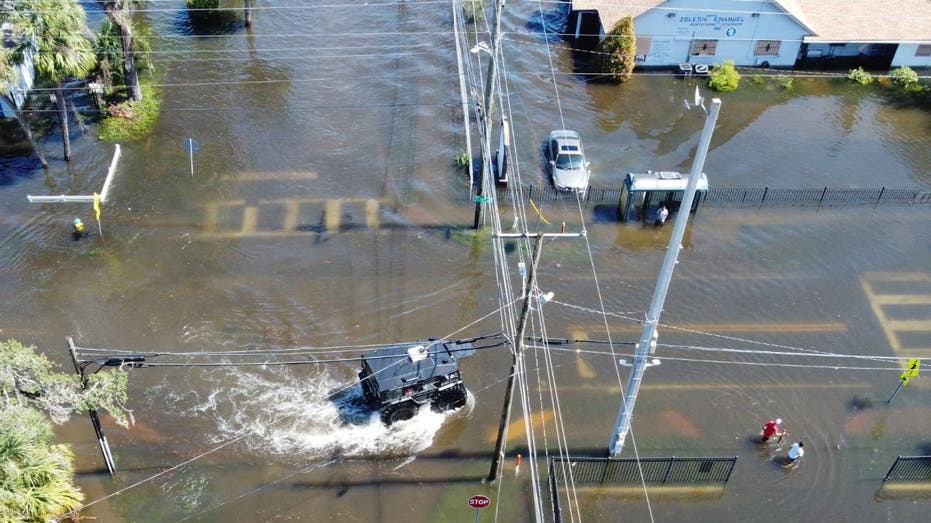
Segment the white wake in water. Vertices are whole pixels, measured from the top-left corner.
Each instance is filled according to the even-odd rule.
[[[455,412],[437,413],[425,406],[413,419],[384,426],[377,413],[367,409],[358,380],[335,379],[324,370],[295,373],[289,369],[224,369],[210,373],[198,389],[210,389],[205,392],[172,393],[159,386],[158,395],[169,403],[170,408],[184,415],[199,418],[202,424],[211,418],[215,419],[215,432],[204,435],[205,442],[217,444],[239,437],[244,437],[241,446],[256,454],[278,454],[300,459],[330,459],[372,456],[404,458],[412,456],[430,447],[447,417],[464,415],[474,406],[471,397],[466,407]]]

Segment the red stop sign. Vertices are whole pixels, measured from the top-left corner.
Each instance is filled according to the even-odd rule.
[[[474,495],[468,499],[468,503],[470,507],[477,509],[481,509],[486,507],[490,505],[490,499],[483,495]]]

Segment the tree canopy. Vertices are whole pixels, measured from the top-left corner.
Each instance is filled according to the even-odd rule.
[[[45,522],[78,508],[84,495],[73,484],[73,455],[68,445],[55,443],[51,420],[61,424],[74,413],[92,409],[106,409],[118,423],[125,426],[131,421],[131,412],[125,408],[128,374],[119,368],[90,374],[84,387],[78,375],[55,370],[53,363],[45,356],[15,340],[0,341],[0,522]]]
[[[70,77],[84,78],[96,65],[96,58],[92,44],[83,33],[86,23],[86,14],[82,6],[75,0],[26,0],[16,3],[13,18],[19,31],[24,38],[13,50],[13,59],[14,63],[22,63],[25,54],[34,44],[37,51],[34,55],[34,62],[37,78],[57,86]]]
[[[633,18],[628,16],[618,21],[610,32],[599,43],[596,49],[595,63],[599,71],[606,74],[605,79],[617,82],[624,82],[630,78],[635,65],[636,53],[636,45]]]

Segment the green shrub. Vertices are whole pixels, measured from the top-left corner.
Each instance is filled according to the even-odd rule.
[[[187,4],[188,8],[195,9],[217,9],[219,6],[219,0],[187,0]]]
[[[633,21],[632,17],[628,16],[618,21],[611,32],[605,35],[604,39],[600,41],[596,48],[595,58],[593,64],[597,71],[605,74],[604,79],[620,83],[629,79],[635,66],[636,46]]]
[[[717,91],[731,91],[737,89],[740,80],[740,76],[735,67],[733,60],[728,60],[721,64],[714,65],[709,75],[709,87]]]
[[[472,22],[477,22],[482,20],[484,15],[484,4],[478,0],[464,0],[462,5],[467,21]]]
[[[457,167],[467,167],[469,163],[470,157],[469,153],[465,152],[460,152],[454,156],[454,162]]]
[[[779,77],[781,87],[784,89],[792,89],[793,85],[793,78],[789,77]]]
[[[910,89],[918,83],[919,79],[918,75],[914,70],[907,66],[903,66],[893,70],[890,76],[894,84],[899,87],[905,89]]]
[[[861,66],[856,69],[852,69],[849,71],[848,78],[849,79],[861,85],[867,85],[873,82],[873,76],[869,73],[865,71]]]

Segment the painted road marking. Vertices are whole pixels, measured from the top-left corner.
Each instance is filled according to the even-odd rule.
[[[380,217],[381,207],[388,200],[368,198],[347,198],[331,199],[309,198],[262,199],[251,203],[244,200],[231,200],[204,204],[203,236],[214,238],[247,237],[283,237],[305,235],[309,231],[338,232],[344,225],[363,225],[363,223],[344,223],[343,211],[351,206],[361,207],[358,212],[366,227],[381,227]],[[316,216],[323,215],[320,220],[312,224],[304,224],[300,223],[302,211],[309,211]],[[277,219],[267,219],[272,212],[277,212]]]
[[[507,428],[507,441],[510,442],[513,440],[522,439],[526,438],[526,430],[523,416],[521,418],[510,423]],[[541,412],[536,412],[532,414],[530,423],[532,430],[536,431],[546,423],[554,419],[555,415],[553,409],[549,409]],[[497,439],[498,426],[492,426],[486,432],[486,441],[494,443]]]
[[[827,390],[844,389],[858,389],[865,390],[871,388],[871,384],[863,383],[752,383],[752,389],[772,389],[777,390],[810,389],[814,390],[823,389]],[[715,383],[703,384],[686,384],[676,383],[674,384],[642,384],[639,389],[646,390],[668,391],[677,390],[699,391],[704,390],[731,390],[742,387],[738,384],[719,384]],[[621,388],[618,384],[604,385],[583,384],[564,386],[560,384],[557,388],[558,392],[605,393],[616,394],[620,393]],[[549,386],[541,386],[537,389],[546,393],[550,391]]]
[[[927,333],[929,336],[910,336],[911,339],[931,340],[931,319],[918,319],[898,320],[888,313],[893,306],[901,315],[907,307],[913,307],[916,312],[927,314],[927,305],[931,304],[931,290],[927,293],[915,293],[914,289],[931,289],[931,273],[900,273],[878,272],[861,275],[860,281],[871,307],[885,334],[891,348],[897,355],[913,357],[931,357],[931,346],[905,346],[902,339],[904,334]],[[881,290],[883,286],[905,290],[908,292],[890,292]]]
[[[849,324],[842,322],[747,322],[743,323],[679,323],[659,326],[668,332],[672,330],[709,332],[710,333],[735,332],[762,333],[773,332],[841,332],[849,330]],[[631,322],[626,324],[609,325],[611,332],[642,332],[643,328],[640,324]],[[574,329],[585,332],[596,332],[604,330],[604,326],[582,325]]]
[[[235,178],[239,181],[246,182],[285,180],[315,180],[319,177],[318,172],[310,171],[304,172],[247,172],[235,174]]]
[[[592,379],[596,377],[596,373],[594,369],[582,355],[583,354],[576,352],[576,361],[578,376],[583,379]],[[580,331],[572,331],[571,333],[574,339],[581,340],[587,340],[588,338],[587,333]]]
[[[340,199],[331,199],[326,201],[325,206],[324,219],[325,217],[325,230],[328,232],[334,232],[339,230],[341,218],[340,213],[342,204]]]

